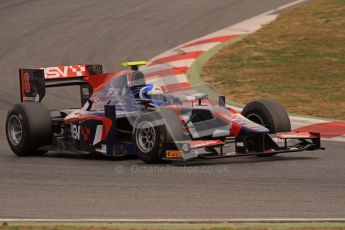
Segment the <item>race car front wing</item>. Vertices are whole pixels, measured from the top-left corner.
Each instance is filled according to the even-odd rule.
[[[267,134],[255,134],[250,136],[231,138],[226,138],[223,140],[218,139],[214,140],[201,140],[177,142],[173,145],[177,146],[177,149],[170,149],[166,150],[164,159],[172,161],[183,161],[197,158],[210,159],[226,158],[231,157],[254,156],[252,155],[261,156],[270,156],[283,153],[318,150],[325,150],[321,146],[320,137],[320,133],[308,132],[288,132],[290,133]]]

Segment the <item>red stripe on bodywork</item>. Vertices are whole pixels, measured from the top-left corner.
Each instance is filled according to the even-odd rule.
[[[201,148],[210,146],[223,145],[224,143],[223,141],[219,140],[204,140],[206,141],[200,140],[196,140],[198,141],[189,141],[185,143],[187,143],[191,146],[189,147],[193,149],[197,148]]]
[[[217,37],[201,40],[196,41],[185,45],[179,48],[183,48],[193,46],[209,43],[216,42],[224,42],[228,40],[239,36],[240,35],[226,35],[228,36],[223,36]]]
[[[307,132],[292,132],[288,133],[280,133],[275,136],[281,139],[290,139],[307,138],[318,138],[318,136],[314,134]]]
[[[233,122],[231,124],[230,136],[238,136],[239,132],[240,133],[242,126],[240,124]]]
[[[340,136],[345,135],[345,122],[324,122],[326,123],[321,123],[307,126],[296,129],[293,131],[308,132],[317,132],[321,134],[321,137],[328,138],[336,137]]]
[[[157,64],[160,64],[175,61],[189,59],[195,59],[199,56],[205,52],[202,51],[196,51],[194,52],[190,52],[181,54],[173,55],[161,58],[158,59],[153,61],[149,66]]]
[[[93,93],[97,93],[98,92],[104,87],[108,84],[109,84],[111,80],[112,80],[115,75],[116,77],[117,72],[113,72],[111,73],[99,74],[90,76],[85,78],[85,79],[91,86],[93,90]],[[119,76],[121,76],[120,74]]]
[[[102,141],[105,140],[109,132],[112,125],[112,120],[106,117],[96,116],[92,116],[86,115],[88,116],[81,116],[68,119],[65,120],[64,123],[72,123],[78,121],[95,120],[103,121],[102,122],[103,127],[102,132]]]

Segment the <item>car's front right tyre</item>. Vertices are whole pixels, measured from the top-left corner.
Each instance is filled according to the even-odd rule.
[[[245,106],[242,112],[242,115],[254,122],[269,129],[270,133],[287,132],[291,132],[291,123],[287,112],[283,106],[278,102],[273,100],[264,99],[251,102]],[[276,155],[276,153],[267,153],[265,154],[261,154],[256,156],[263,157],[268,157]]]
[[[254,101],[247,104],[242,111],[242,115],[252,121],[256,123],[269,129],[270,133],[289,132],[291,131],[291,123],[287,112],[283,106],[278,102],[273,100],[265,99]]]

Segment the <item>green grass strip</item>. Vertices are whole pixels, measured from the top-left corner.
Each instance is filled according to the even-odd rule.
[[[83,229],[96,230],[133,229],[163,229],[161,230],[182,229],[190,230],[203,229],[246,230],[258,229],[267,230],[278,230],[301,229],[305,230],[310,229],[316,230],[319,229],[337,229],[341,230],[345,229],[345,222],[335,222],[329,223],[325,222],[319,223],[308,223],[310,222],[302,223],[84,223],[79,223],[14,223],[4,224],[0,225],[0,230],[79,230]]]

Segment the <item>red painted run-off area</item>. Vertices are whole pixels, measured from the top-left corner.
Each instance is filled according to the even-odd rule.
[[[323,122],[325,123],[321,123],[307,126],[296,129],[293,131],[300,131],[314,132],[318,132],[322,135],[320,136],[326,138],[331,138],[340,136],[345,135],[345,122]]]
[[[169,76],[171,76],[183,74],[187,74],[188,68],[189,67],[186,66],[182,67],[174,67],[168,68],[161,70],[155,71],[144,75],[148,79],[155,78],[159,78]]]
[[[234,34],[232,35],[222,36],[216,37],[200,40],[186,44],[180,48],[184,48],[199,45],[210,43],[217,42],[224,42],[230,39],[232,39],[239,36],[240,35]]]
[[[176,61],[190,59],[195,59],[199,56],[205,52],[202,51],[197,51],[193,52],[189,52],[181,54],[177,54],[169,56],[154,60],[149,66],[171,62]]]
[[[149,66],[176,61],[188,59],[195,59],[199,56],[205,52],[202,51],[196,51],[192,52],[188,52],[180,54],[176,54],[169,56],[157,59],[150,63]],[[238,35],[236,34],[231,34],[233,35],[222,36],[204,39],[193,42],[180,47],[180,49],[183,48],[199,45],[216,42],[220,43],[238,37]]]

